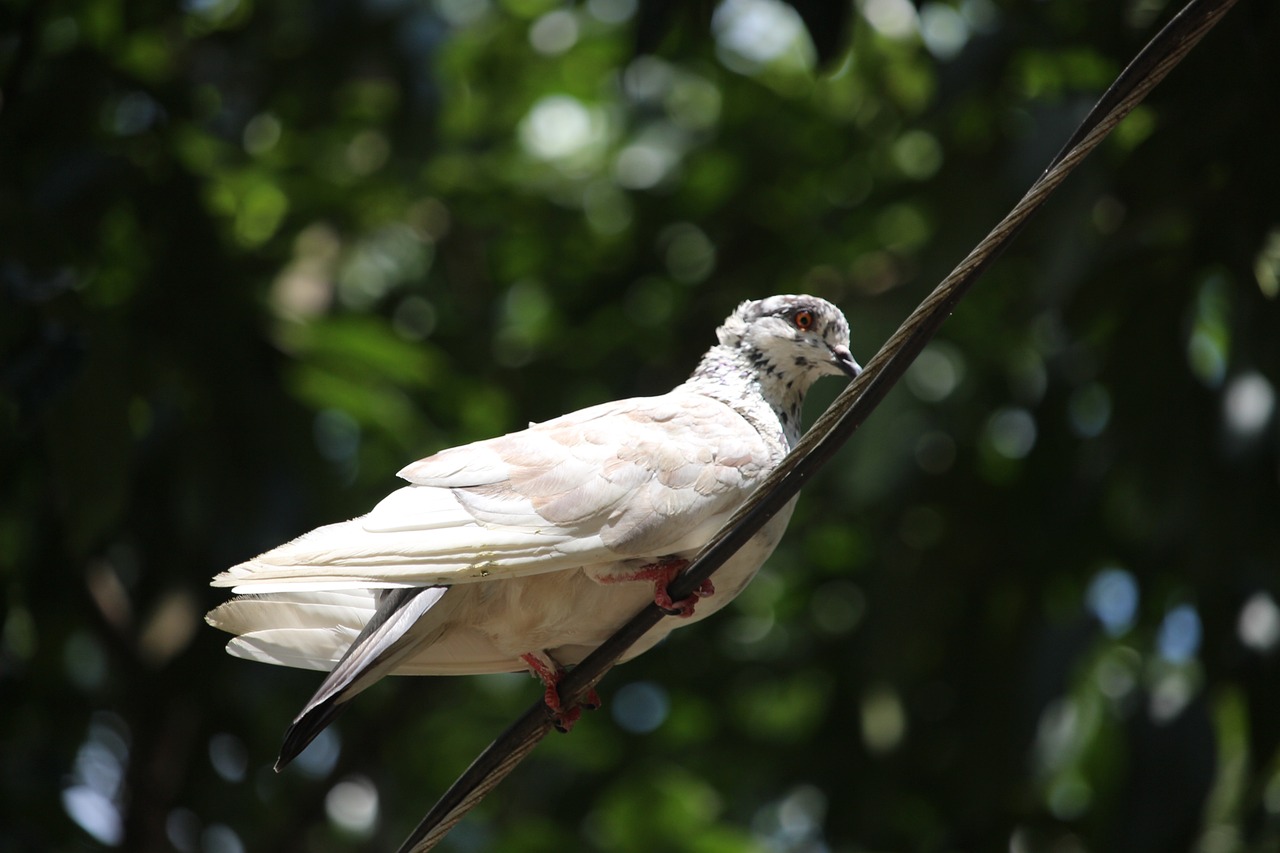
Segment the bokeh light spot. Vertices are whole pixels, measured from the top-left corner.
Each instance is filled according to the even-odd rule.
[[[1274,227],[1267,235],[1261,248],[1255,258],[1254,268],[1255,278],[1261,292],[1269,299],[1273,299],[1280,294],[1280,227]]]
[[[618,690],[609,706],[615,722],[623,729],[634,734],[646,734],[659,728],[666,719],[670,710],[670,700],[666,690],[656,683],[645,681],[628,683]]]
[[[531,45],[538,53],[549,56],[561,54],[569,50],[577,43],[579,35],[579,23],[573,12],[566,9],[556,9],[542,16],[529,28],[529,40]]]
[[[1187,344],[1187,358],[1193,374],[1207,387],[1218,387],[1225,376],[1230,347],[1229,312],[1229,286],[1223,275],[1211,274],[1202,285],[1195,300],[1192,329]]]
[[[919,24],[922,41],[931,54],[939,60],[946,61],[958,55],[967,43],[970,36],[970,27],[962,14],[953,6],[942,3],[926,3],[919,10]]]
[[[915,458],[918,466],[928,474],[941,474],[950,470],[956,459],[957,449],[955,441],[947,434],[940,431],[934,430],[922,434],[915,444]]]
[[[201,843],[202,853],[245,853],[245,847],[238,834],[230,827],[225,824],[217,823],[207,827],[201,835]]]
[[[325,800],[326,814],[332,822],[342,829],[357,836],[366,837],[372,834],[377,821],[379,809],[379,796],[376,786],[365,776],[353,775],[337,783],[327,794]]]
[[[701,229],[690,223],[677,223],[665,229],[659,236],[659,244],[665,244],[665,260],[668,271],[675,281],[685,284],[694,284],[707,278],[714,269],[716,257],[715,246]]]
[[[947,397],[956,389],[964,374],[964,358],[954,346],[944,342],[936,342],[927,346],[908,368],[905,378],[909,389],[922,401],[932,403],[941,401]]]
[[[904,39],[911,36],[917,31],[918,25],[917,12],[908,0],[860,0],[858,5],[863,16],[872,28],[884,36],[894,39]]]
[[[211,737],[208,748],[210,761],[218,775],[228,782],[240,782],[245,778],[248,762],[248,751],[241,739],[230,733],[218,733]]]
[[[724,0],[713,14],[712,26],[722,59],[734,70],[749,73],[756,67],[766,65],[801,45],[808,45],[807,35],[800,17],[793,8],[775,0]],[[734,59],[745,61],[745,66]]]
[[[189,808],[179,807],[170,811],[165,820],[165,834],[170,844],[181,853],[198,853],[201,830],[201,823],[199,817]]]
[[[1276,396],[1272,384],[1258,372],[1251,371],[1235,377],[1227,384],[1223,397],[1223,415],[1228,430],[1239,438],[1251,438],[1262,432],[1271,420],[1275,409]]]
[[[519,137],[526,151],[536,158],[547,161],[565,160],[583,154],[603,141],[605,134],[605,124],[602,116],[593,111],[577,99],[567,95],[549,95],[537,101],[519,125]]]
[[[624,23],[634,15],[637,5],[637,0],[588,0],[586,6],[588,13],[601,22],[614,25]]]
[[[1129,571],[1116,567],[1100,570],[1092,579],[1086,591],[1085,598],[1087,608],[1099,621],[1110,636],[1120,636],[1131,628],[1135,619],[1139,600],[1139,588],[1135,578]]]
[[[897,691],[886,684],[870,687],[863,695],[861,705],[861,726],[863,741],[869,751],[875,754],[885,754],[895,749],[905,737],[907,726],[905,711]]]
[[[1012,407],[1007,407],[999,410],[990,417],[984,431],[984,437],[989,445],[997,454],[1008,459],[1021,459],[1027,456],[1034,447],[1037,436],[1037,428],[1033,417],[1026,409]]]
[[[835,637],[846,634],[855,629],[864,616],[867,605],[865,594],[853,582],[838,580],[826,583],[816,589],[810,601],[810,612],[816,627],[825,634]]]
[[[353,459],[359,449],[361,438],[361,431],[358,422],[347,413],[337,409],[326,409],[316,414],[313,425],[313,433],[317,449],[324,458],[336,463],[342,463]]]
[[[1267,591],[1259,591],[1252,594],[1247,600],[1240,611],[1237,624],[1238,637],[1243,645],[1259,653],[1271,653],[1280,641],[1280,611],[1274,598]]]
[[[102,685],[106,678],[108,662],[105,652],[99,639],[88,631],[81,630],[73,633],[68,637],[64,646],[63,660],[66,673],[70,681],[83,691],[92,691]]]
[[[1157,647],[1160,655],[1170,662],[1179,663],[1187,661],[1196,655],[1200,646],[1202,633],[1201,622],[1197,611],[1191,605],[1180,605],[1167,612],[1157,632]]]
[[[1068,404],[1068,416],[1073,431],[1082,438],[1098,437],[1105,429],[1111,417],[1111,397],[1105,387],[1098,383],[1090,383],[1074,390]]]
[[[294,760],[290,766],[295,767],[303,774],[314,779],[322,778],[328,775],[336,764],[341,751],[341,740],[334,727],[330,726],[322,731]]]

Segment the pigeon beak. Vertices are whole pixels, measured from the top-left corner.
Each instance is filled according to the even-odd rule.
[[[837,368],[842,372],[853,378],[857,377],[863,369],[856,361],[852,355],[848,347],[843,345],[836,345],[831,348],[834,363]]]

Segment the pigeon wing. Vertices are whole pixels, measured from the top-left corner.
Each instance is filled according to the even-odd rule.
[[[386,588],[476,582],[695,550],[708,540],[782,456],[782,449],[771,445],[730,406],[699,394],[678,391],[660,397],[635,399],[594,407],[501,437],[450,449],[408,466],[400,475],[411,484],[391,494],[364,517],[320,528],[217,576],[214,586],[234,586],[236,592],[256,594],[359,588]]]

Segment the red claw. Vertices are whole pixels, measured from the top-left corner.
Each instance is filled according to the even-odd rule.
[[[590,690],[582,703],[571,708],[564,708],[558,690],[558,684],[565,674],[565,670],[552,662],[548,664],[549,656],[546,660],[535,653],[526,653],[520,657],[530,669],[545,685],[544,702],[555,718],[555,728],[564,733],[571,731],[581,715],[582,709],[594,710],[600,708],[602,703],[597,692],[594,688]]]
[[[610,577],[606,582],[640,581],[645,580],[654,582],[654,602],[661,609],[670,615],[686,618],[692,616],[698,599],[707,597],[715,593],[715,587],[710,579],[704,580],[694,592],[686,598],[678,601],[673,600],[668,591],[669,586],[688,566],[690,561],[680,558],[664,558],[657,562],[643,566],[636,571]]]

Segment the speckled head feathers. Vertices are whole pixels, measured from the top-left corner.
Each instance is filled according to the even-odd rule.
[[[841,373],[855,377],[860,370],[849,351],[849,325],[840,309],[824,299],[807,295],[779,295],[741,303],[716,332],[720,342],[725,347],[749,350],[753,361],[765,370],[792,374],[798,367],[801,374],[830,375]]]

